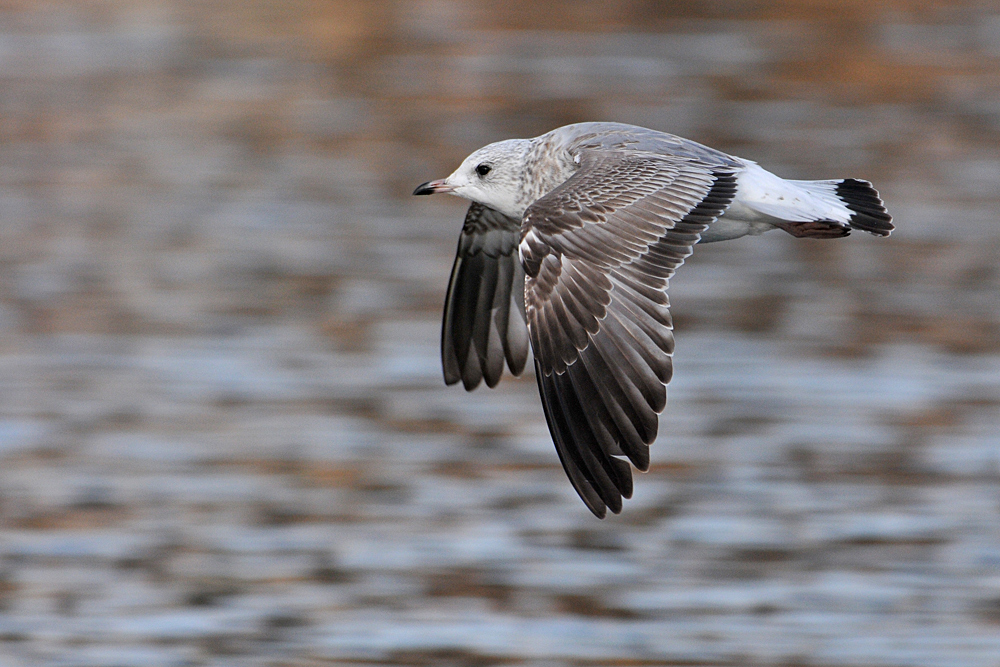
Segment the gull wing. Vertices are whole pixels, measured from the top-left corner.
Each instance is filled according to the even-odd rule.
[[[450,385],[461,381],[470,392],[484,379],[489,387],[494,387],[500,380],[505,360],[513,375],[521,375],[526,364],[529,346],[524,311],[524,271],[516,255],[521,224],[519,220],[509,217],[478,203],[473,203],[468,210],[460,238],[448,288],[443,317],[441,348],[445,382]]]
[[[525,294],[527,325],[535,359],[536,376],[549,429],[565,471],[579,495],[594,514],[603,519],[608,509],[617,514],[632,491],[631,469],[624,456],[643,472],[649,468],[649,446],[655,438],[672,370],[673,334],[666,290],[670,276],[691,252],[701,233],[726,210],[735,195],[735,177],[729,165],[708,164],[691,155],[667,155],[637,151],[584,150],[579,153],[581,166],[573,176],[531,205],[524,214],[520,252],[527,276]]]

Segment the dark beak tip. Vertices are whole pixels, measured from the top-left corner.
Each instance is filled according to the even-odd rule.
[[[434,194],[435,190],[431,182],[427,182],[420,185],[413,191],[413,195],[427,195]]]

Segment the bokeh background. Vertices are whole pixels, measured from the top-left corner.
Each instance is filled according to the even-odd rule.
[[[0,3],[0,665],[9,666],[380,665],[997,666],[1000,662],[1000,297],[1000,6],[987,0],[514,1],[404,0],[5,0]],[[440,309],[465,205],[454,197],[410,198],[415,184],[448,174],[466,154],[492,140],[535,135],[580,120],[618,120],[671,131],[760,162],[786,178],[869,178],[880,188],[899,227],[889,239],[796,240],[780,233],[699,248],[670,287],[677,328],[676,372],[651,465],[623,514],[600,523],[576,499],[551,446],[531,376],[472,393],[442,386],[437,347]]]

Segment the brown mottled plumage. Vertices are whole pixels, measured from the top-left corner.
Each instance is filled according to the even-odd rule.
[[[558,455],[574,488],[593,513],[602,519],[608,509],[617,514],[632,493],[631,466],[646,471],[672,371],[673,334],[666,289],[670,277],[698,243],[755,235],[777,228],[800,237],[831,238],[848,235],[853,227],[884,237],[894,228],[877,192],[865,180],[793,181],[781,179],[753,163],[670,134],[616,123],[584,123],[560,128],[534,139],[499,141],[475,152],[448,178],[419,185],[414,194],[446,192],[472,200],[462,232],[446,300],[442,339],[442,356],[446,383],[473,389],[484,379],[491,388],[499,381],[504,363],[517,376],[526,364],[529,340],[544,411]]]

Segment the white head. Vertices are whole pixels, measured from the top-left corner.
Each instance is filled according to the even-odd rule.
[[[530,202],[525,184],[525,174],[527,154],[532,144],[531,140],[511,139],[487,145],[468,156],[456,170],[446,178],[428,182],[417,187],[413,194],[420,195],[444,192],[483,204],[511,217],[520,218]]]

